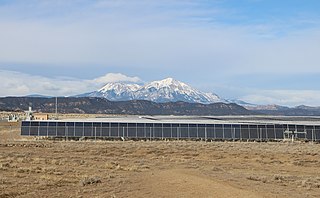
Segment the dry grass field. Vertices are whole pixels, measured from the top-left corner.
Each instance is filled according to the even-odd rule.
[[[243,142],[206,142],[184,141],[96,141],[58,141],[38,140],[19,136],[19,128],[18,124],[2,123],[0,127],[0,198],[5,197],[229,197],[320,197],[320,145],[308,143],[265,143]]]

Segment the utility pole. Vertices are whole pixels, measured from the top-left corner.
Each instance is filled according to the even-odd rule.
[[[56,119],[57,121],[58,119],[58,109],[57,104],[58,106],[58,100],[56,95],[55,102],[55,111],[56,117],[55,115]]]

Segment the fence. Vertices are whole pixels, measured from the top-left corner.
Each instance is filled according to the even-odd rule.
[[[313,141],[320,141],[320,126],[275,124],[258,125],[246,124],[190,124],[158,123],[107,123],[101,122],[97,123],[93,122],[22,122],[21,131],[21,135],[30,136],[70,137],[92,137],[97,138],[101,137],[118,138],[122,137],[127,138],[165,139],[201,139],[224,140],[259,140],[263,141],[272,140],[281,140],[286,138],[285,133],[286,131],[290,131],[295,138]]]

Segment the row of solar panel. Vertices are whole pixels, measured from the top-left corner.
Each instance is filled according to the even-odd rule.
[[[287,125],[249,125],[213,124],[177,124],[145,123],[102,123],[80,122],[23,122],[22,123],[21,135],[34,136],[81,137],[120,137],[143,138],[191,138],[226,139],[283,139],[285,130],[305,132],[307,133],[297,133],[295,137],[312,140],[320,140],[320,126]]]

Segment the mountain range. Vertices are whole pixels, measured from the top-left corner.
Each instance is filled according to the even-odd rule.
[[[296,116],[320,116],[320,107],[313,107],[302,105],[294,107],[290,107],[275,105],[260,105],[256,106],[250,106],[252,107],[246,106],[245,108],[251,111],[255,112],[259,114],[272,115],[277,115]]]
[[[160,103],[181,101],[191,103],[200,103],[205,104],[218,103],[222,102],[224,103],[228,103],[227,101],[221,98],[217,94],[211,93],[206,93],[198,90],[184,83],[179,81],[172,78],[168,78],[159,81],[155,81],[142,85],[121,82],[109,83],[104,86],[99,90],[88,93],[77,95],[77,97],[101,97],[113,101],[143,100],[145,100]]]
[[[75,96],[78,97],[93,97],[104,98],[111,101],[124,101],[141,100],[150,101],[158,103],[172,103],[180,101],[188,103],[203,104],[208,104],[223,103],[227,105],[230,104],[236,104],[241,106],[255,114],[278,115],[301,116],[307,115],[308,116],[313,116],[320,115],[320,108],[318,107],[299,106],[290,108],[285,106],[275,105],[259,105],[253,104],[237,99],[232,100],[228,99],[224,99],[213,93],[208,93],[200,91],[184,83],[172,78],[167,78],[165,79],[151,82],[144,85],[122,82],[118,82],[108,83],[98,90],[88,93]]]
[[[79,95],[75,97],[61,97],[57,98],[59,113],[88,113],[113,114],[164,115],[251,115],[255,113],[246,109],[243,107],[233,103],[229,103],[215,94],[202,92],[182,82],[167,77],[166,79],[149,83],[142,85],[121,82],[109,83],[104,86],[99,90]],[[26,110],[30,105],[35,110],[39,112],[55,112],[55,98],[43,96],[36,94],[26,97],[10,97],[0,98],[0,110],[13,111],[21,111]]]

